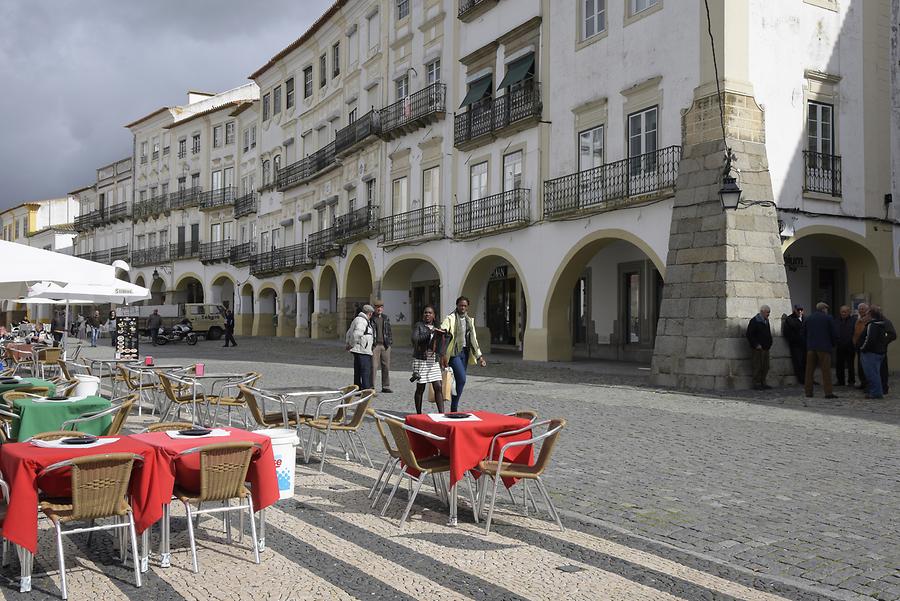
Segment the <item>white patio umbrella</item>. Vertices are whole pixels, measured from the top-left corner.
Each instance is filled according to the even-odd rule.
[[[15,299],[27,296],[29,285],[39,282],[54,282],[60,284],[73,283],[112,282],[116,276],[115,267],[60,253],[0,240],[0,298]]]

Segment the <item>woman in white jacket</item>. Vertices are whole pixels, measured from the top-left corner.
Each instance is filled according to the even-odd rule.
[[[346,350],[352,353],[354,358],[354,383],[362,390],[373,388],[372,377],[373,373],[372,358],[374,343],[374,329],[371,320],[375,308],[367,304],[362,307],[361,311],[353,320],[346,334]]]

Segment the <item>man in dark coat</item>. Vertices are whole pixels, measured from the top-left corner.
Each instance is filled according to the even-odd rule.
[[[887,394],[889,390],[889,371],[887,355],[887,346],[898,338],[895,328],[891,321],[884,315],[880,306],[871,307],[877,310],[881,316],[886,336],[885,345],[885,351],[882,358],[882,363],[879,371],[881,380],[883,394]]]
[[[855,385],[855,347],[853,339],[857,318],[852,314],[849,305],[840,306],[839,315],[836,323],[838,336],[837,341],[835,370],[837,386]]]
[[[231,309],[227,309],[225,313],[225,342],[224,347],[228,347],[229,343],[236,348],[237,345],[234,336],[235,321],[233,312]]]
[[[814,376],[817,365],[821,370],[824,390],[826,399],[838,398],[833,393],[831,377],[831,358],[837,338],[837,333],[834,320],[829,313],[829,306],[823,302],[819,302],[816,306],[816,310],[806,319],[806,340],[807,348],[805,382],[805,396],[813,397]]]
[[[157,346],[157,339],[159,334],[159,330],[162,326],[162,318],[159,314],[158,310],[154,309],[151,315],[147,319],[147,327],[153,346]]]
[[[746,334],[751,349],[753,388],[757,390],[763,390],[772,388],[765,383],[769,367],[769,353],[773,340],[769,321],[770,307],[766,305],[762,305],[758,314],[749,321]]]
[[[794,309],[791,315],[783,316],[782,325],[782,336],[787,341],[792,361],[793,369],[798,383],[803,383],[805,374],[806,340],[804,308],[799,305],[794,305]]]

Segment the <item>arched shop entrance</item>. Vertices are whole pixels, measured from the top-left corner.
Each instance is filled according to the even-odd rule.
[[[204,303],[204,293],[203,286],[199,279],[193,276],[185,276],[180,279],[176,285],[172,301],[175,304],[188,303]]]
[[[241,289],[240,300],[236,316],[236,321],[235,328],[237,334],[248,335],[252,333],[255,312],[254,293],[252,285],[247,282]]]
[[[276,335],[280,337],[294,337],[296,328],[297,304],[297,297],[295,287],[293,280],[286,280],[282,286],[281,303]]]
[[[310,338],[312,329],[312,315],[314,311],[315,302],[314,285],[312,277],[306,276],[299,281],[297,299],[298,305],[296,331],[296,337]]]
[[[338,291],[336,274],[332,265],[328,264],[321,270],[315,302],[315,311],[312,318],[312,338],[319,339],[330,339],[339,337],[337,318]]]
[[[151,297],[149,304],[156,305],[166,303],[166,294],[165,283],[162,278],[158,278],[154,279],[150,287]]]
[[[233,310],[235,306],[235,283],[230,277],[223,275],[213,280],[210,289],[210,302],[218,305],[222,305]]]
[[[373,282],[371,265],[363,254],[357,254],[348,265],[343,299],[341,305],[342,312],[341,319],[342,328],[346,329],[357,313],[358,308],[372,301]]]
[[[257,309],[254,322],[253,334],[257,336],[274,336],[276,331],[277,313],[277,292],[270,284],[260,290],[258,297]]]
[[[470,299],[469,311],[475,319],[480,344],[484,348],[521,351],[527,317],[528,302],[526,285],[520,269],[512,258],[504,251],[496,249],[484,253],[474,261],[463,281],[462,294]],[[445,312],[452,310],[449,306]]]
[[[433,305],[439,317],[451,309],[441,306],[441,278],[436,266],[425,257],[405,257],[394,261],[388,267],[381,280],[381,298],[385,304],[385,313],[391,317],[394,339],[399,340],[409,340],[411,333],[411,326],[421,318],[422,312],[426,305]]]

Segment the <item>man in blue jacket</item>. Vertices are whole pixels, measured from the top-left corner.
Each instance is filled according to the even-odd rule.
[[[826,399],[838,398],[833,394],[831,374],[831,363],[832,353],[838,338],[834,320],[829,314],[829,306],[823,302],[819,302],[816,306],[816,310],[810,314],[806,321],[806,334],[807,350],[805,380],[805,397],[812,397],[815,371],[818,365],[822,373],[823,385]]]

